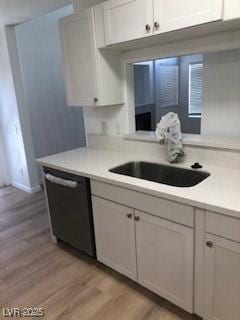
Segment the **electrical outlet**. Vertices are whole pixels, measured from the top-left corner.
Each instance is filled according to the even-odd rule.
[[[18,135],[18,129],[16,125],[12,125],[11,128],[11,133],[14,135]]]
[[[121,133],[121,131],[120,126],[118,122],[116,122],[116,135],[120,135]]]
[[[102,122],[101,120],[101,133],[105,135],[107,134],[107,122],[103,120]]]

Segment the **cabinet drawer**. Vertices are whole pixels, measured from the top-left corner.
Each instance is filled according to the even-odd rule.
[[[95,180],[91,180],[91,186],[92,194],[96,196],[116,202],[151,214],[160,217],[191,227],[195,226],[194,225],[194,211],[193,207],[188,206],[172,201],[167,200],[149,195],[135,191],[115,186],[105,183],[99,182]]]
[[[211,212],[207,212],[206,217],[206,231],[209,233],[232,240],[238,242],[240,242],[240,220]]]

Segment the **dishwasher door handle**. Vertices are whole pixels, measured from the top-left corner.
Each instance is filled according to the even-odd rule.
[[[47,180],[53,183],[61,185],[66,187],[73,188],[77,188],[78,183],[75,181],[63,179],[55,176],[49,173],[45,173],[44,175],[46,180]]]

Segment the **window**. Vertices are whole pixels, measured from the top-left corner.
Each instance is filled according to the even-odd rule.
[[[134,71],[135,101],[135,105],[138,106],[154,103],[153,102],[153,61],[147,61],[143,62],[133,64]]]
[[[202,107],[202,99],[203,79],[203,64],[201,63],[197,63],[195,64],[189,64],[189,112],[188,110],[189,117],[201,117]]]
[[[156,97],[157,107],[171,107],[178,106],[179,102],[179,63],[178,58],[169,58],[167,59],[155,60],[155,71],[156,93]]]
[[[178,113],[183,133],[199,134],[201,129],[202,96],[203,54],[195,54],[193,55],[179,56],[133,63],[133,71],[135,106],[135,127],[137,131],[155,131],[157,124],[163,116],[170,112]]]

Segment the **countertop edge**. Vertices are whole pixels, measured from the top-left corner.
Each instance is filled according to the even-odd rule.
[[[160,191],[156,191],[143,187],[131,184],[126,182],[118,181],[108,178],[93,174],[66,168],[45,162],[40,160],[35,160],[39,165],[73,174],[82,176],[91,179],[110,184],[116,186],[139,192],[156,197],[165,199],[169,200],[194,207],[200,209],[213,212],[227,216],[230,216],[234,218],[240,219],[240,212],[232,210],[227,208],[215,206],[204,202],[193,200],[183,197],[176,195],[172,195],[166,192],[166,193]]]

